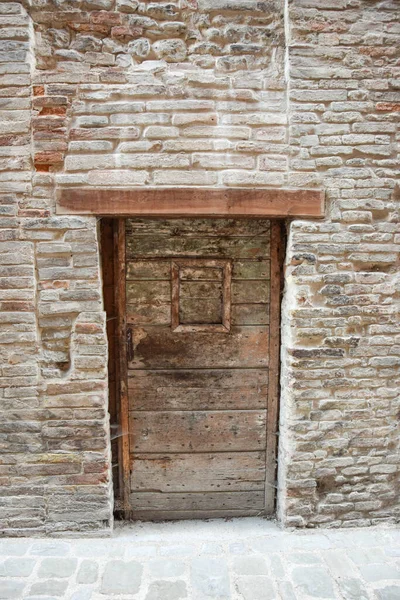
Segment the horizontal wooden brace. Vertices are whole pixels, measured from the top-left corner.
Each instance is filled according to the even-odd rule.
[[[205,217],[284,218],[288,217],[311,218],[320,218],[324,216],[324,191],[316,189],[251,189],[237,188],[233,189],[221,188],[162,188],[128,189],[67,188],[58,190],[56,214],[66,214],[143,217]]]

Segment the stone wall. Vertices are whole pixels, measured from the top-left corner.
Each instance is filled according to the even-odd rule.
[[[43,139],[43,129],[36,125],[32,104],[32,77],[35,71],[35,61],[32,22],[21,3],[3,3],[0,7],[0,311],[0,435],[1,443],[0,466],[0,530],[3,535],[54,534],[77,531],[98,532],[108,530],[112,522],[112,508],[107,392],[105,316],[102,306],[96,219],[55,216],[51,173],[34,169],[32,163],[32,133],[35,141]]]
[[[35,147],[35,163],[42,171],[50,166],[57,171],[58,186],[193,186],[280,186],[286,184],[286,92],[283,74],[284,62],[283,8],[278,0],[271,2],[207,0],[160,3],[122,0],[116,3],[105,1],[82,2],[79,9],[75,3],[41,3],[31,13],[35,23],[37,67],[34,107],[39,112],[33,126],[38,130]]]
[[[399,435],[398,431],[400,354],[399,337],[400,250],[399,195],[395,182],[400,175],[397,145],[400,87],[399,2],[363,0],[293,0],[289,5],[289,91],[290,147],[289,180],[291,186],[321,185],[325,188],[328,201],[327,217],[323,222],[295,222],[291,223],[285,275],[285,297],[283,313],[283,378],[281,408],[279,493],[281,518],[289,526],[344,526],[368,525],[394,521],[399,512]]]
[[[396,119],[399,109],[399,10],[396,2],[372,0],[176,0],[168,3],[132,0],[35,0],[0,4],[0,211],[1,435],[0,484],[4,490],[0,511],[0,528],[7,534],[55,534],[77,531],[104,532],[112,523],[106,360],[107,354],[96,219],[55,215],[56,189],[71,186],[323,187],[327,193],[327,216],[323,221],[290,223],[282,327],[282,385],[278,510],[282,523],[299,526],[374,524],[395,519],[397,487],[396,407],[400,354],[398,334],[400,228],[398,222]]]

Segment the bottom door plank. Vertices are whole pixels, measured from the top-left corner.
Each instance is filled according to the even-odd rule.
[[[222,453],[144,454],[136,454],[132,455],[131,474],[131,492],[155,491],[160,492],[187,492],[258,491],[264,489],[265,471],[265,452],[223,452]]]
[[[225,519],[232,518],[258,516],[266,516],[273,517],[272,513],[267,515],[264,510],[246,508],[238,510],[206,510],[202,511],[198,510],[180,511],[167,511],[154,509],[150,510],[131,510],[125,513],[125,520],[151,521],[154,522],[178,520],[194,520],[192,519],[206,520],[223,518]]]
[[[227,492],[207,493],[203,492],[197,493],[160,493],[154,492],[132,493],[130,496],[132,510],[147,510],[157,508],[157,510],[174,511],[196,511],[207,510],[211,511],[218,510],[222,511],[227,510],[255,510],[262,511],[264,506],[264,491],[255,491],[251,492]]]

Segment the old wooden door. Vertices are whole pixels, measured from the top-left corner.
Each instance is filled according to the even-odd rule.
[[[120,260],[126,279],[122,328],[126,341],[126,369],[122,366],[121,376],[126,377],[127,387],[125,395],[126,415],[120,415],[130,433],[125,439],[125,455],[129,460],[126,469],[125,510],[131,519],[159,519],[267,514],[273,511],[274,498],[276,399],[277,322],[271,330],[271,296],[274,304],[273,318],[277,321],[279,299],[276,234],[271,248],[271,222],[264,219],[246,220],[236,219],[127,219],[124,226],[125,242],[125,261]],[[275,288],[271,291],[271,272]]]

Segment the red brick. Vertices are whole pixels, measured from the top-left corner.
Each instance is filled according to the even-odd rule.
[[[108,26],[119,25],[121,22],[121,14],[117,12],[99,11],[91,13],[90,21],[95,24],[110,25]]]
[[[34,159],[35,163],[42,164],[51,164],[58,163],[62,162],[64,158],[64,154],[60,152],[38,152],[37,154],[36,152]]]
[[[378,102],[376,105],[376,110],[381,111],[393,112],[397,112],[400,111],[400,103],[382,102]]]
[[[132,39],[140,37],[143,35],[143,29],[138,27],[120,26],[118,27],[113,27],[111,30],[111,36],[117,38],[127,38]]]

